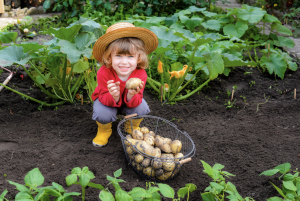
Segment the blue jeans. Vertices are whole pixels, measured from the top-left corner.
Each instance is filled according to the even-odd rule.
[[[102,124],[106,124],[114,121],[117,120],[117,113],[129,115],[132,114],[137,113],[137,115],[145,115],[150,113],[150,111],[149,107],[144,99],[142,99],[142,103],[138,106],[134,108],[129,108],[125,106],[124,106],[120,108],[106,106],[101,103],[98,99],[96,99],[93,104],[93,114],[92,119]]]

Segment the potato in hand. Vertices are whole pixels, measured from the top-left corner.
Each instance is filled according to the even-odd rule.
[[[138,87],[139,87],[142,82],[141,79],[137,78],[130,78],[128,81],[127,79],[126,86],[125,85],[126,89],[136,90],[137,88]]]

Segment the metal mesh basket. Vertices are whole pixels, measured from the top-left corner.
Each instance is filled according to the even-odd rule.
[[[188,134],[179,130],[176,125],[169,121],[159,117],[147,115],[143,115],[137,116],[135,114],[126,117],[121,121],[119,123],[117,129],[119,135],[120,135],[127,160],[134,170],[143,178],[148,180],[157,181],[168,181],[176,177],[184,163],[190,161],[194,155],[196,150],[195,146],[192,140]],[[169,138],[173,141],[174,140],[180,140],[182,144],[181,152],[184,156],[179,158],[159,158],[148,155],[137,149],[137,147],[129,142],[125,136],[130,135],[125,128],[126,122],[128,122],[126,126],[130,125],[131,132],[134,128],[133,119],[143,119],[139,125],[140,128],[147,127],[149,131],[153,131],[155,134],[165,138]]]

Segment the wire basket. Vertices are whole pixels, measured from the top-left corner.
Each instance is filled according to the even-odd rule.
[[[188,134],[179,130],[176,125],[169,121],[159,117],[147,115],[139,115],[133,114],[125,117],[122,121],[120,121],[117,127],[118,134],[120,135],[127,160],[134,170],[144,179],[155,181],[169,181],[177,176],[183,164],[191,160],[195,153],[196,149],[194,144],[192,140]],[[128,124],[132,133],[132,130],[136,127],[133,122],[139,119],[141,120],[140,124],[138,125],[140,128],[145,127],[154,132],[156,136],[158,135],[162,137],[171,139],[172,141],[176,140],[180,140],[182,144],[182,147],[180,151],[183,155],[180,157],[175,158],[175,155],[173,158],[162,151],[162,157],[155,157],[147,154],[141,151],[134,145],[127,140],[126,136],[131,134],[125,131],[128,130]],[[127,126],[125,129],[125,125]]]

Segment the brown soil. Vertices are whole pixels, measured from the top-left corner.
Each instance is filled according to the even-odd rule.
[[[190,195],[190,200],[202,200],[200,195],[212,180],[204,173],[200,159],[211,165],[218,163],[225,165],[224,170],[237,175],[226,180],[232,182],[243,197],[251,197],[258,201],[279,195],[269,182],[270,181],[280,186],[281,182],[275,176],[269,177],[259,176],[260,173],[286,162],[291,163],[293,170],[300,167],[300,148],[299,144],[300,112],[300,98],[293,99],[293,92],[295,88],[300,92],[300,71],[288,71],[284,80],[276,80],[273,75],[262,74],[256,69],[241,67],[231,72],[229,77],[221,76],[217,79],[209,83],[209,87],[200,93],[174,105],[161,105],[157,97],[146,90],[144,96],[150,107],[151,111],[150,115],[157,116],[171,121],[177,125],[180,130],[185,131],[190,135],[196,146],[196,153],[191,162],[184,164],[177,178],[167,183],[177,191],[187,183],[194,183],[198,189]],[[111,175],[121,167],[123,171],[121,177],[127,183],[121,183],[122,189],[129,191],[136,186],[145,187],[145,181],[140,178],[128,164],[117,129],[118,121],[113,123],[113,134],[107,147],[103,148],[93,147],[91,142],[97,131],[96,123],[91,119],[92,113],[92,107],[88,103],[81,106],[79,102],[59,106],[57,110],[53,107],[44,107],[42,111],[38,110],[39,104],[23,99],[18,95],[4,88],[0,95],[0,193],[7,188],[9,192],[6,197],[12,200],[18,191],[6,181],[9,180],[24,184],[24,175],[37,166],[45,177],[44,185],[49,185],[53,182],[57,182],[70,191],[81,191],[78,186],[66,187],[65,177],[70,174],[72,168],[88,166],[96,177],[93,182],[107,185],[106,175]],[[24,72],[13,67],[8,67],[17,71],[8,85],[37,99],[45,99],[43,93],[35,87],[30,79]],[[231,90],[235,84],[238,88],[234,94],[235,108],[226,109],[225,103],[230,99],[227,94],[227,89]],[[86,200],[99,200],[99,190],[88,188],[86,192]],[[0,76],[1,84],[9,73],[3,72]],[[244,74],[247,70],[253,74]],[[24,80],[19,76],[24,73]],[[111,184],[108,189],[114,190]],[[73,200],[81,200],[79,196]]]

